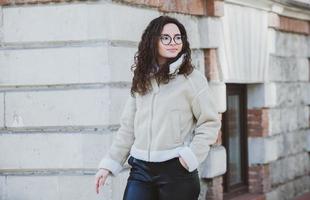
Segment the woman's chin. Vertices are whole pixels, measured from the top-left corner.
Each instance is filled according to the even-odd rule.
[[[173,58],[177,56],[179,54],[177,53],[168,53],[170,54],[166,54],[165,58]]]

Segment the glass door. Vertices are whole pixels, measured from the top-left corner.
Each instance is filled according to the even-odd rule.
[[[226,84],[227,92],[226,91],[227,97],[227,109],[223,116],[223,144],[227,151],[227,172],[224,176],[224,199],[228,199],[248,191],[247,172],[248,174],[247,148],[246,119],[246,111],[247,106],[246,95],[246,85],[238,84]]]

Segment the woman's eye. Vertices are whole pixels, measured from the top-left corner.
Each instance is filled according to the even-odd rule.
[[[181,36],[176,36],[175,39],[177,40],[181,40]]]
[[[165,40],[169,40],[169,37],[167,36],[163,36],[164,41]]]

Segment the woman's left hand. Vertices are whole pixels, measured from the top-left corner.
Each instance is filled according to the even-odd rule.
[[[181,156],[180,158],[179,156],[179,160],[181,164],[184,168],[188,169],[188,167],[186,163]]]

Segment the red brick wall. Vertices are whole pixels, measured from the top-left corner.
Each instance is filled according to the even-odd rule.
[[[248,136],[251,137],[263,137],[268,135],[268,129],[269,125],[268,120],[269,122],[268,115],[268,109],[263,109],[263,108],[261,109],[249,109],[247,110],[248,130]]]
[[[310,33],[310,22],[305,20],[297,19],[292,18],[284,16],[280,16],[274,13],[270,13],[269,16],[269,27],[272,27],[276,29],[276,30],[288,32],[303,34],[309,35]]]
[[[143,6],[154,7],[163,12],[174,12],[193,15],[208,16],[223,16],[223,0],[190,0],[186,1],[176,0],[113,0],[119,2],[126,4],[145,5]],[[48,3],[53,2],[70,2],[72,1],[60,0],[0,0],[0,5],[4,5],[27,4]]]
[[[218,60],[217,55],[217,49],[213,48],[215,49],[204,49],[204,53],[205,67],[205,75],[209,81],[214,80],[220,80],[220,76]]]
[[[208,185],[207,183],[208,189],[206,197],[207,200],[222,200],[223,198],[223,178],[221,177],[215,177],[217,178],[209,179],[208,181]]]
[[[249,189],[250,193],[266,193],[270,191],[271,189],[271,184],[270,175],[269,164],[264,164],[266,165],[262,165],[250,166],[249,169]]]

